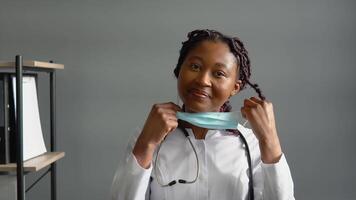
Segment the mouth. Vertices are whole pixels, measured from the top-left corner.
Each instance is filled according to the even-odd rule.
[[[198,89],[194,88],[191,89],[190,90],[189,88],[188,93],[196,97],[201,98],[210,98],[210,97],[209,93],[203,90]]]

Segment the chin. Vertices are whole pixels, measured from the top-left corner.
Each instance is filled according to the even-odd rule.
[[[185,111],[188,112],[216,112],[216,110],[211,109],[207,108],[207,106],[197,104],[191,105],[193,104],[186,104],[185,102]]]

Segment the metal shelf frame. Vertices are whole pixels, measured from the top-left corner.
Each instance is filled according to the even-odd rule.
[[[55,109],[56,105],[55,86],[55,77],[56,79],[55,69],[41,68],[29,67],[23,66],[23,59],[21,55],[16,55],[15,62],[16,84],[16,94],[17,98],[16,105],[16,131],[16,161],[17,167],[16,171],[17,181],[17,200],[25,200],[25,189],[24,176],[23,153],[23,96],[22,79],[24,71],[41,72],[49,72],[50,92],[50,146],[51,152],[56,151],[56,122]],[[51,200],[57,200],[57,193],[56,186],[57,179],[56,175],[57,171],[55,161],[50,165],[49,171],[51,175]]]

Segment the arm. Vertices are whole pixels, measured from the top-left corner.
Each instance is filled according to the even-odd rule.
[[[259,140],[259,144],[261,156],[261,165],[263,180],[263,199],[267,199],[279,200],[277,199],[286,200],[294,200],[294,187],[292,178],[289,167],[286,160],[284,155],[282,152],[278,137],[276,133],[274,134],[271,133],[269,139]]]
[[[142,167],[139,164],[137,160],[132,152],[133,146],[135,144],[136,138],[134,138],[128,146],[126,151],[125,158],[121,160],[120,164],[116,171],[112,184],[111,189],[111,199],[114,200],[123,200],[121,199],[129,200],[133,199],[138,200],[144,200],[146,191],[149,186],[149,180],[152,170],[152,166],[146,169]]]
[[[293,183],[289,167],[282,151],[277,132],[276,127],[272,103],[265,100],[261,100],[255,97],[249,99],[245,99],[244,106],[240,109],[244,117],[247,118],[251,125],[254,134],[258,140],[258,144],[260,152],[261,168],[262,177],[261,181],[263,182],[261,194],[256,196],[262,196],[262,199],[285,200],[294,199]]]
[[[153,154],[157,145],[161,143],[165,136],[176,128],[178,124],[176,116],[176,112],[181,109],[179,106],[172,103],[164,103],[162,104],[156,104],[153,106],[142,131],[137,139],[130,145],[126,154],[126,158],[116,172],[112,186],[111,194],[113,200],[118,200],[120,199],[129,200],[133,199],[138,200],[144,200],[146,191],[149,186],[149,181],[152,168],[151,161],[152,163]]]
[[[279,161],[276,163],[271,164],[261,163],[261,167],[263,180],[263,184],[262,199],[267,200],[294,200],[294,187],[292,178],[289,167],[285,158],[284,154],[282,154]]]

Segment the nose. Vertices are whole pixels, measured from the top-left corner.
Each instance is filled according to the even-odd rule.
[[[201,71],[198,75],[195,80],[197,84],[201,85],[199,86],[210,87],[211,85],[211,78],[209,73],[207,72]]]

